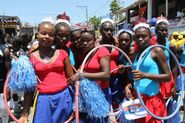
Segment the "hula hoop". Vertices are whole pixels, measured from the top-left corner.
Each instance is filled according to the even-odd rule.
[[[15,117],[9,108],[6,94],[8,85],[8,83],[10,76],[10,72],[9,72],[4,85],[3,92],[3,98],[6,110],[10,117],[17,123],[19,123],[18,119]]]
[[[149,114],[153,117],[160,120],[165,120],[171,118],[177,113],[180,108],[184,94],[183,96],[184,87],[183,89],[184,85],[183,80],[184,79],[183,76],[182,69],[181,71],[180,65],[176,57],[171,50],[170,50],[164,46],[160,45],[154,45],[152,46],[151,46],[144,50],[140,57],[139,58],[138,63],[136,67],[136,70],[139,70],[140,65],[143,57],[146,53],[149,50],[155,47],[160,47],[164,49],[168,50],[168,51],[173,57],[174,58],[179,70],[180,74],[180,79],[182,83],[182,89],[179,93],[180,95],[177,102],[178,104],[176,110],[171,114],[165,117],[156,116],[156,115],[151,112],[150,111],[146,106],[143,101],[141,97],[140,90],[139,92],[139,87],[138,85],[139,81],[140,80],[136,81],[136,91],[139,99],[143,107],[144,107],[148,114]]]
[[[102,47],[109,47],[117,49],[117,50],[123,54],[129,63],[130,65],[124,67],[126,68],[127,67],[131,67],[132,69],[132,63],[130,59],[125,52],[124,52],[119,48],[115,46],[107,44],[103,44],[105,45],[100,45],[92,49],[86,56],[83,62],[82,61],[82,65],[81,68],[80,73],[84,73],[83,72],[85,64],[92,53],[98,49]],[[114,115],[115,116],[119,114],[119,109],[117,112],[108,114],[109,115]],[[115,69],[110,72],[116,71],[114,70],[118,70],[118,68]],[[78,104],[75,105],[78,106]]]

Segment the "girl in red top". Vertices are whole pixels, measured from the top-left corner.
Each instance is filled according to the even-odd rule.
[[[39,24],[38,30],[38,34],[39,48],[34,52],[31,55],[30,61],[34,64],[35,71],[38,76],[39,80],[38,86],[37,84],[37,89],[39,93],[33,121],[35,123],[62,123],[66,121],[69,117],[72,112],[72,98],[70,92],[68,88],[67,78],[71,76],[73,73],[73,71],[69,60],[68,55],[65,50],[57,50],[52,48],[53,43],[54,39],[54,30],[55,32],[54,26],[51,22],[47,21],[44,21]],[[29,111],[31,105],[33,94],[33,92],[29,93],[26,93],[24,97],[24,106],[22,115],[20,119],[20,123],[27,123],[28,119]]]
[[[110,68],[110,63],[109,65],[110,59],[110,54],[107,48],[103,47],[101,47],[92,54],[85,65],[84,70],[84,71],[81,75],[80,73],[80,77],[84,77],[90,79],[96,80],[96,81],[100,86],[103,91],[108,102],[110,102],[111,93],[110,92],[109,86]],[[80,42],[79,42],[82,49],[82,53],[84,56],[88,54],[87,53],[95,47],[95,35],[94,31],[82,31],[81,34],[80,38]],[[101,123],[101,120],[99,119],[94,118],[92,119],[90,118],[86,120],[86,122],[91,123]],[[69,81],[73,81],[76,80],[76,77],[78,80],[79,72],[71,77]],[[108,117],[107,116],[104,120],[105,122],[109,122]]]

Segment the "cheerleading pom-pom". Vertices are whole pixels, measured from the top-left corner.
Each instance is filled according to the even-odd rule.
[[[109,113],[110,106],[106,99],[105,100],[105,96],[99,86],[96,82],[97,81],[90,80],[85,78],[81,78],[80,80],[79,95],[79,102],[78,106],[79,108],[79,112],[82,112],[87,113],[88,117],[93,118],[101,118],[106,117]]]
[[[34,90],[37,83],[37,77],[34,71],[34,69],[28,57],[24,55],[22,55],[16,60],[12,60],[12,67],[10,73],[10,75],[9,84],[8,84],[10,89],[13,91],[24,91],[24,92],[28,91],[32,91]]]

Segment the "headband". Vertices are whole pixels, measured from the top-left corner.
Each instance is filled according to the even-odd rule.
[[[46,17],[42,19],[41,22],[41,23],[44,22],[49,22],[53,24],[54,24],[54,21],[52,17]]]
[[[144,23],[140,23],[136,25],[135,25],[133,29],[135,33],[135,31],[139,28],[142,27],[146,28],[150,30],[150,28],[149,24]]]
[[[106,22],[109,22],[113,24],[114,26],[115,22],[111,19],[109,18],[105,18],[101,20],[101,25]]]
[[[58,19],[55,21],[55,25],[56,25],[63,22],[64,23],[68,25],[70,27],[71,27],[71,23],[69,21],[62,19]]]
[[[127,29],[122,29],[118,31],[117,36],[119,37],[121,33],[125,32],[130,34],[132,38],[133,36],[133,32],[131,30]]]
[[[168,20],[164,17],[158,17],[157,20],[156,24],[158,25],[159,23],[163,22],[167,24],[168,26],[169,24]]]

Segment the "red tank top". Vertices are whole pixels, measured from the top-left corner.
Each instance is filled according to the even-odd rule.
[[[38,59],[33,55],[32,54],[30,60],[34,66],[35,70],[35,71],[37,75],[40,80],[40,82],[38,84],[37,88],[40,93],[48,94],[51,93],[55,93],[63,90],[68,86],[67,79],[65,75],[64,64],[65,61],[68,56],[67,52],[63,50],[56,50],[60,53],[59,54],[57,58],[54,62],[50,63],[46,63]]]
[[[97,52],[94,54],[92,58],[90,58],[90,60],[85,64],[84,71],[87,72],[93,73],[98,72],[102,71],[101,70],[100,61],[100,59],[106,56],[110,56],[110,53],[107,48],[103,47],[102,47],[100,48],[99,48]],[[109,80],[105,81],[98,81],[97,79],[97,82],[103,90],[104,89],[105,89],[109,87]]]

